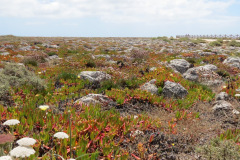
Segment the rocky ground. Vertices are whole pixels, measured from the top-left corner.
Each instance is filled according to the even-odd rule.
[[[77,149],[73,150],[75,158],[81,154],[99,152],[98,159],[105,159],[210,159],[219,156],[228,159],[238,159],[240,155],[225,146],[218,146],[218,151],[207,148],[213,153],[198,151],[198,148],[208,144],[216,138],[222,141],[234,141],[233,145],[238,146],[240,142],[238,137],[240,133],[239,126],[240,106],[239,102],[240,90],[240,42],[232,40],[207,40],[182,38],[178,39],[164,37],[152,38],[60,38],[29,37],[0,36],[0,111],[2,116],[0,120],[1,133],[7,133],[10,129],[1,124],[9,118],[20,118],[22,122],[26,123],[27,128],[25,133],[20,132],[20,127],[15,129],[16,139],[26,136],[35,136],[34,130],[29,129],[32,125],[37,126],[41,121],[28,122],[26,109],[30,106],[30,110],[44,104],[50,107],[49,113],[56,117],[65,115],[67,110],[71,107],[71,113],[79,117],[74,119],[76,124],[80,122],[84,123],[92,118],[83,120],[80,117],[88,112],[87,107],[99,107],[97,115],[114,113],[112,117],[117,116],[125,123],[117,129],[118,133],[113,132],[113,137],[102,144],[101,138],[91,139],[87,138],[84,151],[80,153]],[[90,126],[86,125],[82,129],[73,132],[73,137],[80,138],[73,147],[78,148],[82,141],[79,135],[86,136],[96,132],[103,133],[103,137],[111,131],[102,130],[97,126],[88,132]],[[41,157],[53,146],[53,141],[40,139],[39,146],[33,146],[38,151],[34,156]],[[128,117],[136,124],[127,127],[126,133],[122,127],[126,127]],[[63,127],[56,125],[57,130],[67,130],[68,124]],[[41,129],[50,127],[42,125],[38,132],[48,133]],[[227,154],[221,156],[221,149],[225,150]],[[70,157],[69,153],[60,152],[66,157]],[[109,150],[108,143],[115,143]],[[21,118],[24,112],[26,120]],[[110,123],[108,118],[103,123]],[[101,122],[93,118],[92,121]],[[65,147],[69,147],[69,141]]]

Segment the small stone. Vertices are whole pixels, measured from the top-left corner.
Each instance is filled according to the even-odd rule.
[[[156,85],[155,84],[156,80],[154,79],[150,81],[141,86],[140,89],[143,90],[147,91],[153,94],[157,94],[158,93],[158,89]]]
[[[224,100],[218,100],[220,101],[216,101],[214,104],[214,107],[212,108],[214,111],[221,110],[228,110],[232,109],[232,105],[228,102]]]
[[[216,100],[228,100],[229,99],[229,95],[225,92],[223,92],[219,93],[216,97]]]

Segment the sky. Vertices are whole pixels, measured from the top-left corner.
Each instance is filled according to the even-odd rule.
[[[147,37],[172,36],[190,34],[194,35],[211,34],[240,34],[240,0],[0,0],[0,35],[31,36],[66,37]]]

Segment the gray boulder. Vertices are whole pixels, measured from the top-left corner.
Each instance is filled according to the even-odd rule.
[[[153,94],[158,94],[158,89],[156,85],[155,84],[156,80],[154,79],[146,83],[139,88],[142,90],[144,90]]]
[[[95,82],[98,82],[99,83],[105,80],[107,80],[111,79],[111,76],[108,74],[104,72],[100,71],[83,71],[77,76],[80,76],[81,79],[88,80],[91,82],[97,83]]]
[[[164,84],[163,91],[163,95],[166,97],[172,97],[181,98],[185,97],[188,93],[188,91],[181,85],[180,84],[168,81],[167,80]]]
[[[212,70],[216,70],[215,69],[214,65],[204,65],[206,66],[202,66],[191,68],[184,73],[183,76],[184,78],[189,80],[192,81],[198,82],[205,85],[210,86],[217,86],[223,83],[222,78],[221,76],[220,76]]]
[[[200,66],[200,68],[202,68],[213,71],[217,71],[218,70],[217,66],[216,66],[212,64],[206,64],[208,65]]]
[[[225,92],[221,92],[216,96],[216,100],[228,100],[229,99],[229,95]]]
[[[214,104],[213,108],[211,108],[215,111],[224,110],[231,110],[232,109],[232,105],[228,102],[224,100],[218,100],[220,101],[216,101]]]
[[[229,57],[223,61],[223,64],[225,64],[231,67],[238,68],[240,69],[240,58],[238,57]]]
[[[173,59],[175,60],[171,60],[170,63],[171,69],[172,67],[175,71],[176,70],[182,74],[188,70],[190,66],[190,63],[183,59]]]
[[[106,104],[104,105],[109,104],[111,104],[116,103],[109,98],[108,97],[101,94],[89,94],[79,99],[74,102],[76,104],[83,104],[88,105],[92,104],[94,105],[99,104],[101,105]]]

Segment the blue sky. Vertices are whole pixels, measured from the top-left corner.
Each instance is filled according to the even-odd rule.
[[[46,0],[0,0],[0,35],[33,36],[52,36],[97,37],[145,37],[172,36],[182,34],[240,34],[240,0],[120,0]]]

